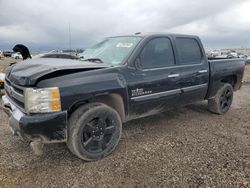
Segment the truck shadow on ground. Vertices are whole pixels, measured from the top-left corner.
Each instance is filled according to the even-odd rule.
[[[207,114],[211,114],[212,113],[208,111],[207,105],[207,101],[201,101],[203,102],[199,102],[192,104],[191,104],[185,107],[187,110],[191,110],[197,113]]]

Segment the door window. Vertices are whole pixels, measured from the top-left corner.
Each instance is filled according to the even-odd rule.
[[[156,68],[166,67],[169,66],[174,65],[174,56],[172,46],[170,40],[167,38],[157,38],[149,41],[143,49],[140,55],[140,58],[143,69]]]
[[[202,59],[202,55],[200,47],[197,41],[197,40],[189,38],[177,38],[176,40],[176,44],[177,52],[179,59],[179,63],[183,65],[188,64],[200,64]]]

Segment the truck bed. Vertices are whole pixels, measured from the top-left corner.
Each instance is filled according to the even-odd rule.
[[[210,69],[209,88],[207,96],[207,98],[210,98],[214,96],[219,87],[220,87],[222,78],[226,81],[228,81],[232,83],[234,90],[236,90],[240,89],[242,82],[243,75],[245,63],[242,59],[237,58],[233,59],[223,59],[213,58],[213,60],[209,59],[208,61]]]

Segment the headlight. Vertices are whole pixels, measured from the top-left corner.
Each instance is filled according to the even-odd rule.
[[[39,89],[27,88],[25,90],[25,108],[26,112],[35,113],[45,113],[50,112],[61,111],[61,106],[60,93],[58,88],[56,87],[52,87],[54,88],[43,88]]]

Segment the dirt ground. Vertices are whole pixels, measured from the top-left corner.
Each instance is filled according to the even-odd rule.
[[[23,142],[17,137],[12,136],[7,124],[8,118],[1,110],[0,113],[0,187],[250,187],[250,74],[250,66],[246,66],[244,83],[240,91],[236,92],[233,104],[229,112],[222,116],[212,114],[207,111],[206,102],[199,103],[175,110],[150,117],[129,122],[124,125],[122,138],[116,150],[107,158],[94,162],[85,162],[79,159],[69,152],[65,144],[55,144],[47,145],[42,156],[34,156],[30,148],[28,143]],[[0,60],[0,66],[7,64]]]

